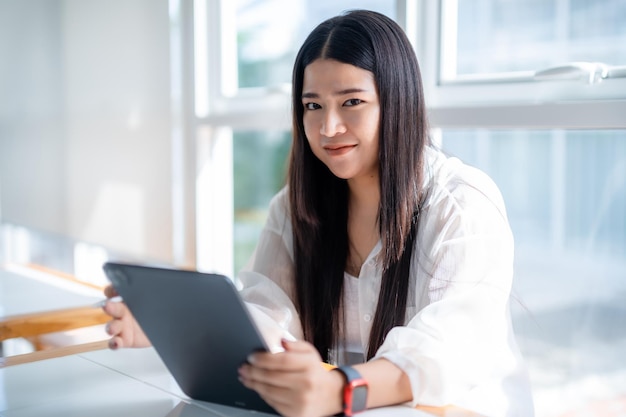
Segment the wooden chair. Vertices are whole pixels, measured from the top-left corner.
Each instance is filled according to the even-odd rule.
[[[35,351],[6,357],[0,357],[0,367],[4,367],[17,364],[66,355],[106,348],[108,338],[102,326],[111,319],[99,306],[88,305],[81,307],[76,307],[10,316],[0,317],[0,343],[11,339],[22,338],[29,341]],[[48,273],[58,278],[80,282],[80,281],[66,274],[44,269],[38,266],[29,266],[35,269]]]
[[[19,315],[0,318],[0,342],[14,338],[25,338],[33,345],[34,352],[4,357],[0,361],[0,367],[8,366],[38,360],[106,348],[107,344],[106,335],[102,329],[100,340],[94,340],[93,336],[88,335],[76,338],[81,341],[77,344],[69,344],[63,341],[64,332],[75,329],[84,329],[106,323],[111,318],[99,308],[91,306],[63,309],[52,311]]]
[[[32,362],[44,359],[54,358],[84,352],[88,352],[95,350],[106,349],[108,345],[108,340],[99,340],[79,344],[60,346],[54,346],[46,345],[42,348],[41,344],[37,346],[36,341],[34,344],[38,350],[33,352],[10,356],[0,357],[0,368],[13,365],[17,365],[23,363]],[[20,326],[13,320],[21,320],[26,316],[16,316],[0,320],[0,329],[2,340],[6,340],[3,333],[6,331],[12,334],[20,334]],[[40,339],[43,335],[39,334],[35,337]],[[71,309],[61,311],[65,313]]]

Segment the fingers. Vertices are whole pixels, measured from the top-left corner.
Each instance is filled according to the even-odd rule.
[[[105,305],[102,307],[104,312],[109,315],[113,317],[118,319],[122,318],[127,315],[128,310],[127,306],[123,302],[118,302],[106,301]]]
[[[118,318],[114,318],[114,319],[108,322],[105,327],[105,331],[108,335],[112,336],[109,342],[109,348],[114,350],[125,346],[130,345],[130,341],[125,341],[123,337],[129,337],[129,331],[125,331],[126,324],[123,320]]]
[[[108,343],[108,346],[111,350],[115,350],[119,348],[124,347],[123,344],[123,339],[120,337],[114,337],[110,339]]]
[[[111,336],[116,336],[122,333],[124,325],[122,321],[117,319],[115,319],[110,321],[106,324],[105,329],[106,333],[110,335]]]
[[[309,363],[307,359],[306,355],[292,354],[287,354],[286,352],[276,353],[277,354],[265,353],[256,353],[248,357],[248,362],[256,368],[270,371],[291,372],[301,371],[307,368]]]
[[[290,395],[289,396],[290,391],[293,387],[278,386],[267,383],[261,380],[255,379],[250,374],[250,365],[245,365],[240,368],[239,379],[244,386],[255,391],[267,402],[275,409],[279,409],[284,405],[288,404]]]
[[[313,345],[307,342],[301,341],[289,341],[283,340],[282,342],[285,352],[275,353],[268,353],[264,352],[254,353],[248,357],[248,361],[256,367],[275,371],[290,372],[302,371],[313,365],[318,366],[322,359]]]
[[[108,286],[104,288],[104,293],[107,298],[111,298],[116,296],[119,295],[115,289],[112,285],[108,285]]]
[[[253,366],[248,364],[244,364],[239,369],[239,377],[241,382],[249,388],[253,389],[260,393],[263,392],[268,393],[269,387],[280,388],[293,388],[292,384],[289,377],[291,373],[287,373],[282,371],[269,370]]]
[[[320,358],[315,348],[305,342],[290,342],[285,344],[286,351],[274,354],[262,353],[251,355],[251,363],[242,365],[239,371],[239,379],[243,385],[257,392],[262,398],[283,415],[329,415],[331,410],[340,409],[340,398],[338,394],[336,404],[327,400],[335,394],[330,380],[336,376],[320,367]],[[340,379],[339,386],[344,382]]]
[[[123,333],[124,325],[122,318],[124,318],[126,311],[126,306],[122,303],[107,301],[102,308],[104,312],[114,318],[106,324],[105,329],[106,333],[112,337],[108,343],[110,349],[114,350],[124,346],[124,340],[120,335]],[[115,295],[114,288],[113,290],[111,285],[105,288],[105,295],[109,298]]]
[[[107,323],[105,330],[112,337],[109,342],[109,348],[114,349],[125,347],[147,347],[152,345],[124,302],[115,302],[108,300],[102,308],[104,312],[112,317],[112,320]]]
[[[292,415],[289,411],[295,406],[305,403],[301,397],[307,393],[307,384],[303,385],[301,380],[302,376],[301,373],[270,371],[246,364],[241,367],[239,371],[239,381],[246,387],[256,392],[270,405],[282,415]]]
[[[253,354],[248,357],[249,364],[243,365],[240,369],[240,376],[246,379],[255,381],[275,387],[293,387],[309,377],[313,376],[320,372],[326,372],[320,365],[321,359],[316,349],[310,343],[304,342],[285,342],[285,352],[273,353],[275,354],[262,352]]]
[[[317,354],[317,350],[315,348],[311,343],[304,341],[293,341],[285,339],[281,339],[281,343],[283,347],[286,351],[294,352],[305,353]]]

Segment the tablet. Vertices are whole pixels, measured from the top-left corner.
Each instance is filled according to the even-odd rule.
[[[250,353],[257,351],[269,351],[231,280],[221,275],[140,265],[107,262],[103,267],[106,275],[132,313],[166,366],[184,393],[193,399],[269,413],[278,414],[258,394],[242,385],[238,379],[238,369]]]

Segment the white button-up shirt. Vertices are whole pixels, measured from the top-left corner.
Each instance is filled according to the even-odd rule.
[[[481,171],[463,164],[459,159],[446,157],[439,151],[429,148],[426,152],[424,189],[425,201],[419,216],[417,234],[412,259],[405,325],[391,329],[374,359],[385,358],[400,367],[409,377],[413,395],[412,404],[439,406],[451,404],[493,417],[513,416],[528,417],[533,416],[533,407],[527,375],[513,333],[510,316],[509,302],[513,273],[513,239],[500,192],[491,179]],[[252,314],[272,349],[279,349],[281,337],[303,339],[302,327],[294,303],[295,298],[292,229],[289,216],[288,195],[285,188],[272,199],[267,221],[249,267],[240,273],[241,292]],[[382,270],[377,258],[382,246],[379,241],[362,266],[358,281],[358,312],[362,349],[366,351],[381,284]]]

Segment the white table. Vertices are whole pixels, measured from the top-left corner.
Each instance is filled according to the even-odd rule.
[[[70,282],[30,268],[16,265],[0,265],[0,316],[8,316],[75,307],[83,307],[105,298],[101,290]]]
[[[184,416],[188,417],[225,416],[268,416],[268,414],[251,412],[245,410],[192,400],[184,395],[152,348],[142,349],[124,349],[116,351],[107,350],[91,352],[13,366],[0,369],[0,417],[71,417],[76,416],[105,417],[136,417],[141,416],[162,417]],[[432,417],[430,414],[407,407],[399,406],[371,410],[361,413],[361,417]]]

